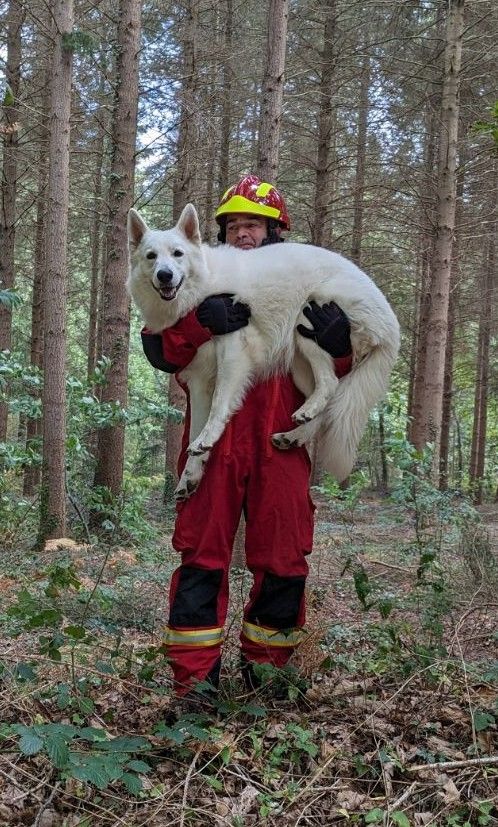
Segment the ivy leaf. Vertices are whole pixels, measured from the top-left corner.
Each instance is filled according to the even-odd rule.
[[[390,814],[391,821],[399,827],[410,827],[410,822],[405,813],[399,811],[395,811]]]

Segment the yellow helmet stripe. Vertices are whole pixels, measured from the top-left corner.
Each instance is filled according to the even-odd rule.
[[[280,213],[278,208],[268,206],[256,203],[240,195],[234,195],[225,203],[220,206],[216,212],[216,218],[222,215],[234,213],[245,213],[279,219]]]
[[[254,643],[262,645],[284,647],[296,647],[301,641],[304,633],[299,629],[295,629],[284,632],[256,625],[244,620],[242,630],[244,636]]]

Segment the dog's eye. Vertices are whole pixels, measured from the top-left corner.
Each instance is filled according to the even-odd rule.
[[[177,249],[175,251],[174,249],[173,256],[176,257],[182,257],[184,254],[183,250]]]
[[[151,251],[146,254],[146,258],[152,260],[157,258],[157,253],[153,251]]]

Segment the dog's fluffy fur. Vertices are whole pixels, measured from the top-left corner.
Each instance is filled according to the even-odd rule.
[[[341,481],[350,473],[370,409],[384,396],[399,346],[399,323],[384,296],[365,273],[340,255],[307,244],[289,243],[243,251],[227,246],[213,248],[201,243],[197,213],[192,205],[186,206],[175,228],[165,231],[150,230],[136,211],[129,211],[128,225],[131,265],[127,287],[152,333],[171,326],[211,294],[232,293],[235,299],[251,306],[250,325],[234,333],[217,337],[202,346],[182,375],[190,390],[192,414],[188,463],[177,489],[177,498],[187,498],[199,484],[210,449],[220,437],[231,415],[241,406],[249,384],[257,378],[291,371],[295,382],[307,399],[293,417],[298,427],[287,433],[273,435],[273,444],[281,450],[308,443],[318,433],[318,448],[321,466]],[[335,301],[350,319],[354,363],[352,371],[338,382],[332,360],[315,342],[295,332],[298,322],[310,326],[301,311],[312,298],[319,304]]]

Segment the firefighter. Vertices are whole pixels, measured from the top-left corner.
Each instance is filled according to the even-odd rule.
[[[248,688],[254,689],[261,683],[254,664],[270,664],[283,668],[298,644],[305,619],[305,584],[308,571],[307,555],[312,551],[314,506],[309,493],[310,459],[304,446],[281,452],[271,444],[271,434],[293,428],[291,415],[305,401],[289,375],[266,379],[253,386],[211,452],[202,481],[192,498],[178,504],[173,544],[182,561],[172,577],[170,588],[170,610],[166,640],[177,696],[187,695],[199,681],[218,687],[224,626],[228,606],[229,572],[233,541],[243,511],[246,523],[245,553],[253,581],[245,610],[240,637],[242,673]],[[275,187],[249,174],[226,191],[216,212],[220,242],[244,249],[282,242],[281,232],[291,228],[284,199]],[[158,368],[176,374],[190,363],[199,347],[214,336],[226,335],[247,325],[251,310],[228,295],[216,295],[206,298],[198,308],[159,335],[142,331],[143,348],[149,361]],[[351,369],[351,348],[348,319],[334,302],[322,308],[313,303],[304,310],[313,328],[305,332],[333,357],[339,378]],[[187,414],[178,471],[182,472],[186,459],[190,412],[187,398]]]

